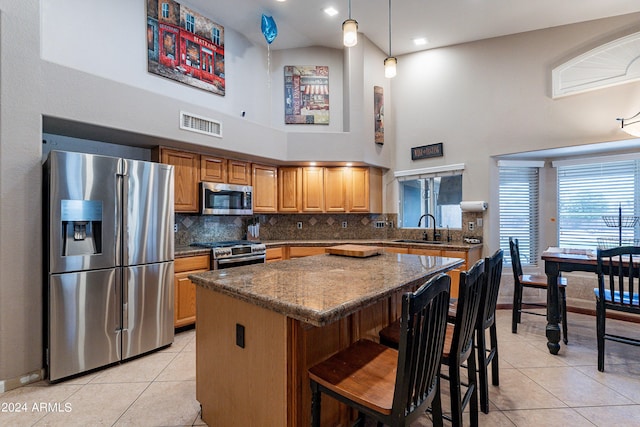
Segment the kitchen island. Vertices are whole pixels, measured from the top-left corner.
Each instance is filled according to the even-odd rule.
[[[188,276],[197,285],[196,374],[196,397],[202,406],[202,419],[210,426],[310,426],[310,391],[307,373],[309,367],[361,338],[377,339],[379,330],[398,317],[402,293],[415,289],[433,275],[453,269],[462,264],[463,259],[401,254],[385,252],[368,258],[356,258],[331,255],[320,255],[265,264],[204,272]],[[323,400],[323,425],[347,425],[352,413],[328,397]]]

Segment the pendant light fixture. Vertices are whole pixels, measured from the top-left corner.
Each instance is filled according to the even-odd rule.
[[[348,19],[344,21],[342,25],[343,33],[343,43],[345,47],[352,47],[356,45],[358,40],[357,39],[358,24],[357,21],[351,18],[351,0],[348,0]]]
[[[640,112],[635,115],[631,117],[626,119],[622,118],[615,119],[621,122],[621,129],[627,133],[631,135],[636,137],[640,137]]]
[[[396,58],[391,56],[391,0],[389,0],[389,55],[384,61],[384,70],[386,78],[392,78],[396,76],[396,72],[397,60]]]

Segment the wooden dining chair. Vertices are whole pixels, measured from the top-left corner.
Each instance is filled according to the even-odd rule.
[[[522,306],[529,307],[537,307],[546,308],[546,303],[532,302],[522,302],[524,288],[533,288],[543,290],[547,290],[547,276],[543,274],[523,274],[520,257],[518,240],[510,237],[509,240],[511,261],[514,281],[514,290],[512,320],[512,333],[517,333],[517,327],[521,320],[521,314],[523,313],[541,316],[546,316],[546,313],[540,313],[523,310]],[[567,282],[566,278],[559,276],[557,285],[559,290],[561,307],[559,307],[561,315],[563,339],[564,344],[568,344],[567,325],[566,298],[566,290]]]
[[[312,393],[312,426],[319,427],[321,423],[321,394],[326,394],[356,409],[359,413],[358,424],[363,426],[365,415],[388,426],[407,426],[420,417],[439,394],[439,378],[440,360],[444,346],[450,287],[450,277],[444,274],[439,274],[428,281],[415,292],[404,294],[402,298],[400,343],[398,350],[364,339],[357,342],[309,369],[309,374]]]
[[[606,333],[606,316],[607,310],[618,311],[628,313],[640,314],[640,300],[639,296],[640,280],[640,247],[632,246],[625,246],[597,251],[597,265],[596,270],[598,278],[598,288],[593,289],[596,296],[596,308],[598,363],[598,370],[604,372],[605,339],[635,346],[640,346],[640,338],[623,336]]]
[[[496,321],[495,314],[502,272],[503,258],[503,250],[499,249],[491,256],[484,259],[484,285],[482,291],[482,296],[476,326],[476,342],[478,365],[478,377],[480,401],[480,409],[485,413],[489,412],[488,366],[491,365],[492,379],[492,385],[499,386],[498,346]],[[489,332],[489,340],[487,344],[486,335],[487,328]]]

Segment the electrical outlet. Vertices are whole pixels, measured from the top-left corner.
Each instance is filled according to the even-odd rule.
[[[297,222],[297,227],[298,229],[302,229],[303,227],[303,223],[301,222]]]
[[[383,221],[376,221],[374,227],[375,228],[380,229],[385,227],[385,222]]]
[[[468,229],[469,231],[473,231],[475,228],[475,223],[472,221],[471,220],[468,224]]]
[[[343,221],[342,224],[342,228],[347,228],[347,221]]]
[[[178,224],[174,224],[174,232],[176,232],[177,234],[178,230]]]

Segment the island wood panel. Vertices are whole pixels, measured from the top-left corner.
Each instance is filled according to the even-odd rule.
[[[385,252],[399,253],[403,254],[407,254],[409,253],[409,249],[405,247],[399,247],[385,246],[383,248]]]
[[[202,406],[202,419],[210,426],[284,426],[291,425],[287,420],[287,397],[288,385],[287,350],[288,324],[286,316],[198,286],[197,291],[198,323],[196,330],[196,398]],[[245,349],[236,345],[236,323],[245,326]]]
[[[389,299],[384,299],[349,316],[322,327],[316,327],[225,295],[197,286],[198,324],[196,331],[196,398],[202,405],[202,419],[209,425],[260,425],[296,427],[311,425],[311,392],[307,372],[309,368],[361,338],[378,339],[378,331],[389,323]],[[341,426],[351,425],[356,414],[345,405],[323,394],[322,401],[322,425]],[[235,324],[245,325],[245,349],[235,346]]]

